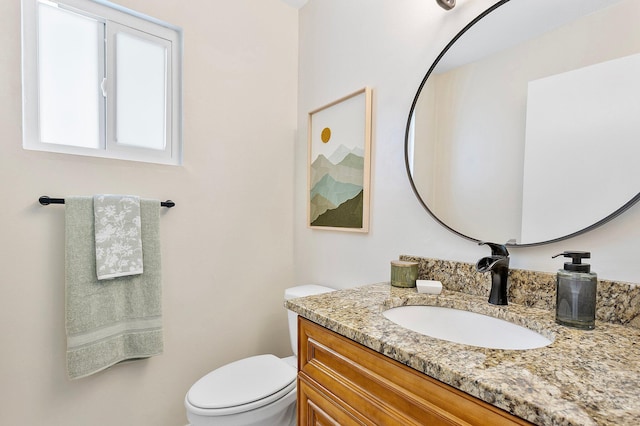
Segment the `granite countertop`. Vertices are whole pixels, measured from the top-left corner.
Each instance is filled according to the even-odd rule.
[[[543,425],[640,425],[640,329],[598,321],[595,330],[585,331],[561,326],[555,323],[554,312],[515,304],[499,307],[488,304],[486,298],[459,292],[445,290],[439,295],[418,294],[414,288],[407,289],[391,287],[388,283],[380,283],[320,295],[288,300],[285,307],[312,321],[419,371],[533,423]],[[382,316],[383,310],[404,305],[431,305],[463,309],[509,320],[539,332],[554,341],[548,347],[529,350],[497,350],[464,345],[433,338],[407,330]]]

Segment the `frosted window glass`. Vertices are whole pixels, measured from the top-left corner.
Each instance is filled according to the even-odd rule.
[[[104,31],[103,24],[93,19],[43,4],[39,4],[38,75],[40,140],[47,143],[94,148],[100,148],[100,104],[103,100],[100,91],[101,74],[98,56],[100,36]]]
[[[143,38],[126,33],[118,32],[116,36],[116,79],[117,83],[116,92],[116,140],[118,144],[129,145],[161,150],[165,149],[166,85],[166,48],[162,45]]]

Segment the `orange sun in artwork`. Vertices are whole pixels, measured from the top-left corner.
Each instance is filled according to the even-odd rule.
[[[323,143],[327,143],[330,140],[331,136],[331,129],[327,127],[326,127],[322,130],[321,135],[321,139]]]

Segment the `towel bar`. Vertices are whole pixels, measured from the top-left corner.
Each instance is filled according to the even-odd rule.
[[[52,204],[65,204],[65,199],[63,198],[52,198],[48,196],[41,196],[39,199],[39,203],[44,206]],[[174,202],[170,200],[167,200],[160,203],[162,207],[165,207],[170,208],[175,206]]]

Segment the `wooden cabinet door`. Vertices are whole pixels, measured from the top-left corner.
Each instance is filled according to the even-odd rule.
[[[476,425],[493,426],[529,425],[532,424],[421,373],[331,331],[300,317],[299,322],[299,426],[318,424],[326,425],[419,426],[425,425],[464,426]]]
[[[329,396],[317,388],[303,377],[298,378],[298,425],[321,426],[354,426],[373,425],[365,419],[358,419],[359,415],[334,402]]]

